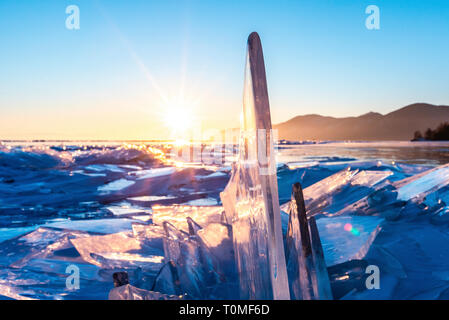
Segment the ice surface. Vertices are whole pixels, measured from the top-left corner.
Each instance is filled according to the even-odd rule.
[[[39,227],[39,228],[22,236],[4,241],[0,249],[0,264],[5,265],[12,266],[16,268],[24,267],[30,260],[38,258],[45,258],[53,255],[56,251],[71,248],[70,239],[89,236],[85,232],[61,230]],[[16,249],[11,252],[8,251],[12,249]]]
[[[138,197],[133,197],[128,199],[139,202],[151,202],[161,200],[167,200],[176,199],[176,197],[174,196],[142,196]]]
[[[149,211],[139,208],[135,208],[131,206],[108,206],[107,209],[108,210],[114,215],[117,216],[137,214],[145,214]]]
[[[0,284],[0,299],[1,297],[2,296],[7,297],[16,300],[37,300],[37,299],[25,296],[21,294],[21,292],[22,290],[11,287],[11,286]]]
[[[87,220],[66,220],[58,222],[49,223],[44,226],[54,228],[76,230],[81,231],[101,233],[109,234],[110,233],[115,233],[123,231],[132,229],[132,223],[135,222],[134,220],[122,218],[123,219],[109,219]]]
[[[85,167],[86,170],[101,172],[102,171],[108,171],[122,173],[126,171],[120,168],[120,167],[116,165],[104,164],[96,164],[94,165],[90,165]]]
[[[156,158],[153,147],[166,153],[164,146],[125,146],[121,143],[56,145],[52,142],[43,144],[31,142],[7,143],[0,146],[0,298],[27,299],[107,299],[112,286],[112,273],[119,271],[129,272],[131,286],[152,294],[145,296],[154,299],[169,295],[178,296],[183,294],[177,274],[184,269],[166,262],[163,243],[166,234],[162,226],[165,220],[188,233],[188,217],[196,224],[187,239],[193,241],[195,250],[187,249],[180,261],[189,261],[188,275],[199,275],[197,285],[205,297],[213,299],[235,299],[240,297],[239,281],[235,261],[231,212],[223,218],[223,208],[219,206],[185,206],[181,204],[198,199],[217,199],[227,182],[229,166],[180,165],[172,174],[157,175],[164,161],[160,151]],[[335,143],[280,146],[278,154],[282,162],[292,167],[277,165],[279,196],[282,203],[290,201],[292,184],[298,181],[304,184],[306,201],[314,212],[327,266],[337,271],[332,279],[332,290],[338,290],[335,299],[449,299],[449,264],[447,248],[449,229],[449,188],[446,167],[433,167],[447,162],[447,143],[443,147],[390,142],[386,143]],[[366,290],[361,279],[368,264],[379,265],[381,272],[381,290]],[[66,267],[73,264],[80,268],[81,290],[66,290]],[[121,179],[136,182],[128,187],[101,195],[98,188]],[[354,176],[347,178],[342,172],[334,182],[325,179],[349,167]],[[284,235],[287,231],[289,216],[284,212],[282,217]],[[153,224],[152,206],[155,207],[157,224]],[[199,256],[198,265],[189,262]],[[72,244],[80,242],[79,250]],[[151,173],[146,179],[137,179]],[[385,149],[381,154],[377,147]]]
[[[38,227],[35,226],[30,226],[32,227],[28,227],[8,228],[0,228],[0,243],[3,241],[8,240],[13,238],[24,234],[34,230]]]
[[[380,225],[383,219],[379,217],[348,216],[330,217],[324,217],[316,220],[323,247],[326,264],[330,266],[353,259],[360,259],[364,257],[370,245],[380,230]]]
[[[383,225],[382,231],[378,236],[365,257],[370,263],[378,265],[381,271],[381,290],[369,290],[351,294],[350,299],[448,299],[449,278],[447,270],[449,270],[449,249],[447,245],[449,238],[448,228],[425,223],[422,219],[418,222],[406,222]]]
[[[437,224],[448,224],[449,222],[449,206],[445,206],[440,209],[434,214],[431,217],[431,219],[432,223]]]
[[[98,187],[98,191],[102,193],[107,193],[124,189],[134,184],[136,182],[124,179],[120,179],[115,181],[114,181],[103,186]]]
[[[141,180],[151,178],[159,177],[173,174],[176,170],[176,168],[170,167],[165,167],[163,168],[156,168],[145,170],[143,170],[132,172],[129,174],[136,176],[138,180]]]
[[[198,199],[192,200],[186,203],[187,205],[194,206],[216,206],[218,203],[216,199],[214,198],[201,198],[203,199]]]
[[[240,299],[290,299],[282,236],[282,232],[279,205],[275,158],[273,146],[274,142],[271,130],[271,120],[262,49],[259,36],[254,32],[248,39],[248,50],[245,77],[244,102],[239,153],[239,159],[233,169],[230,181],[221,196],[228,222],[232,224],[234,248],[240,280]]]

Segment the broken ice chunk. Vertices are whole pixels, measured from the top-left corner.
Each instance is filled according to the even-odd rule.
[[[186,206],[182,205],[162,206],[157,205],[152,208],[153,213],[152,214],[153,224],[162,225],[166,221],[184,232],[188,232],[187,217],[191,217],[195,222],[204,227],[211,223],[221,222],[223,207],[219,206]]]
[[[365,197],[382,186],[382,182],[393,174],[391,171],[368,171],[350,170],[346,169],[320,181],[309,187],[304,190],[304,196],[308,214],[309,215],[321,214],[328,215],[340,214],[339,211]],[[288,202],[280,208],[285,211],[288,210]]]
[[[155,274],[159,271],[163,264],[164,257],[159,255],[144,254],[140,253],[118,252],[103,252],[98,254],[92,253],[90,254],[93,259],[103,268],[107,269],[120,268],[141,268],[141,269]]]
[[[445,195],[447,186],[449,186],[449,165],[444,165],[404,179],[396,182],[391,185],[387,185],[375,191],[352,205],[341,210],[338,214],[350,214],[367,215],[380,214],[390,220],[394,220],[404,215],[410,215],[414,216],[429,212],[433,212],[442,207],[443,203],[439,203]],[[426,201],[431,208],[427,211]]]
[[[39,258],[31,259],[21,268],[25,271],[33,271],[45,274],[51,274],[60,277],[67,277],[67,268],[70,266],[76,266],[79,271],[79,275],[81,280],[97,281],[103,281],[99,275],[99,270],[101,269],[97,266],[85,263],[85,262],[77,259],[77,260],[66,261],[57,256],[53,256],[50,258]]]
[[[232,230],[231,226],[220,223],[212,223],[197,232],[202,247],[212,258],[215,269],[220,276],[220,281],[224,282],[230,285],[234,282],[237,282],[237,275],[235,267],[235,262],[232,239]]]
[[[138,223],[133,223],[132,226],[133,233],[134,237],[135,237],[141,240],[146,239],[144,240],[161,239],[166,236],[163,226],[157,225],[149,225]]]
[[[122,286],[112,289],[109,294],[109,300],[179,300],[183,298],[182,296],[178,296],[163,294],[161,293],[137,288],[129,284]]]
[[[182,291],[192,297],[197,299],[206,298],[207,296],[205,285],[205,267],[201,262],[200,243],[193,237],[189,237],[189,235],[173,226],[169,222],[164,222],[164,228],[166,232],[166,238],[164,238],[164,253],[166,262],[173,262],[176,269],[177,276],[179,277],[179,284]]]
[[[380,230],[380,225],[383,219],[378,217],[364,216],[340,216],[328,218],[326,217],[321,218],[316,221],[319,230],[324,252],[326,263],[329,266],[347,261],[351,259],[360,259],[364,257],[373,241]]]
[[[95,220],[66,220],[58,222],[49,223],[45,225],[47,227],[82,231],[100,233],[108,234],[131,230],[132,226],[133,220],[129,219],[97,219]]]
[[[130,206],[109,206],[105,208],[110,211],[113,215],[118,216],[124,215],[139,214],[145,214],[147,211],[143,209],[139,208],[135,208]]]
[[[407,201],[415,197],[424,196],[430,192],[443,187],[449,184],[449,163],[448,165],[444,165],[417,175],[402,180],[395,184],[398,191],[398,200]]]
[[[6,242],[0,251],[2,257],[1,259],[4,264],[10,264],[11,267],[16,268],[21,268],[27,265],[28,262],[33,259],[41,259],[49,257],[55,254],[55,252],[73,247],[69,240],[76,238],[88,237],[90,235],[84,232],[64,230],[55,230],[55,229],[39,227],[38,229],[19,238],[13,239]],[[9,249],[14,248],[12,252]]]
[[[92,264],[102,267],[104,266],[100,260],[92,258],[92,254],[111,256],[114,252],[126,254],[128,252],[132,252],[142,250],[142,245],[140,241],[130,236],[128,232],[121,232],[118,233],[107,235],[84,237],[85,238],[72,239],[71,242],[84,260]]]

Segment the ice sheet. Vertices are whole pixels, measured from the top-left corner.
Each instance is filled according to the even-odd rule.
[[[136,221],[129,219],[100,219],[96,220],[67,220],[59,222],[49,223],[45,225],[47,227],[83,231],[101,233],[107,234],[119,232],[132,229],[132,223]]]
[[[29,232],[34,230],[39,226],[33,226],[29,227],[25,227],[9,228],[0,228],[0,243],[3,241],[11,239]]]
[[[420,175],[421,176],[407,179],[408,183],[404,184],[404,182],[398,185],[398,200],[406,201],[423,194],[427,193],[431,190],[437,188],[441,188],[449,184],[449,166],[443,166]]]
[[[371,244],[380,230],[380,225],[383,219],[378,217],[341,216],[329,218],[325,217],[317,219],[317,223],[323,247],[326,264],[330,266],[347,261],[351,259],[360,259],[364,257]]]

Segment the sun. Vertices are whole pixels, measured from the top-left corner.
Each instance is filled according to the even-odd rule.
[[[172,135],[179,135],[187,133],[187,131],[193,128],[195,123],[194,111],[192,107],[187,104],[183,103],[169,103],[164,106],[163,121],[165,126],[171,130]]]

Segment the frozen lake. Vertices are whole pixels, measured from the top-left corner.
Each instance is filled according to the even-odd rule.
[[[112,284],[112,271],[127,269],[134,284],[147,289],[161,267],[164,255],[160,226],[164,220],[187,232],[186,216],[204,227],[220,222],[220,193],[228,183],[231,163],[236,155],[227,150],[224,163],[211,162],[204,157],[207,164],[169,159],[172,148],[168,143],[78,142],[2,142],[0,149],[0,297],[48,299],[106,299]],[[281,205],[289,202],[292,183],[302,182],[308,211],[316,216],[328,266],[363,257],[380,266],[382,273],[382,290],[351,293],[344,297],[354,299],[449,298],[449,241],[449,220],[446,214],[449,195],[445,168],[426,174],[427,170],[449,163],[449,142],[434,143],[420,142],[328,142],[319,144],[280,145],[277,153],[279,194]],[[81,269],[81,289],[73,291],[67,290],[65,282],[67,265],[76,264]],[[143,246],[142,232],[148,235]],[[216,297],[212,292],[207,298]]]

